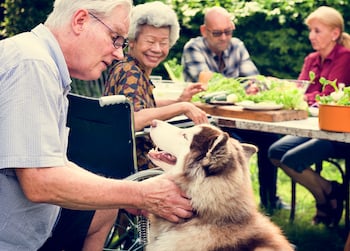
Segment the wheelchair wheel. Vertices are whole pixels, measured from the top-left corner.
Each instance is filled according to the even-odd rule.
[[[104,251],[142,251],[147,242],[148,237],[148,233],[149,223],[147,218],[142,216],[137,216],[133,215],[122,209],[119,211],[117,219],[112,228],[106,240],[105,244]],[[125,178],[127,180],[141,181],[158,175],[163,173],[163,171],[159,169],[151,169],[138,172]]]

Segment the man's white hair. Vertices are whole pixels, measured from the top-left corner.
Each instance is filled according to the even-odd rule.
[[[122,5],[130,9],[132,8],[132,0],[56,0],[54,4],[53,12],[52,10],[44,24],[52,28],[57,28],[61,27],[70,22],[72,16],[77,10],[82,9],[86,9],[89,11],[102,17],[108,17],[115,7]]]

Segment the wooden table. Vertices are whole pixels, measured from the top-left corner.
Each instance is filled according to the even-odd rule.
[[[257,121],[253,120],[219,116],[213,116],[214,122],[220,127],[225,127],[241,129],[246,130],[251,130],[265,132],[269,132],[288,135],[293,135],[297,136],[314,138],[323,139],[341,142],[350,143],[350,133],[331,132],[320,130],[318,124],[318,117],[309,117],[305,119],[301,120],[295,120],[276,122],[271,122]],[[345,205],[345,226],[348,231],[349,229],[350,218],[349,206],[350,208],[349,197],[350,159],[350,155],[345,158],[345,175],[344,182],[346,189],[346,193],[347,197]]]
[[[294,120],[275,122],[268,122],[245,119],[223,117],[221,116],[213,116],[213,119],[218,126],[222,127],[226,127],[249,130],[277,133],[281,134],[323,139],[341,142],[350,143],[350,133],[343,133],[324,131],[319,129],[317,117],[309,117],[305,119],[299,120]]]

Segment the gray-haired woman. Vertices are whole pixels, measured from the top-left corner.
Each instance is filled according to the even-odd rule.
[[[137,6],[132,10],[130,27],[128,35],[129,41],[129,50],[124,60],[117,62],[112,68],[106,85],[104,94],[109,95],[122,94],[130,98],[133,103],[135,112],[135,129],[140,130],[149,125],[155,119],[166,120],[178,115],[184,114],[198,124],[207,122],[207,118],[205,112],[197,108],[196,106],[189,102],[193,94],[203,90],[201,83],[196,83],[190,84],[176,100],[164,99],[165,100],[154,99],[153,92],[154,86],[150,79],[151,72],[156,67],[167,57],[170,49],[175,43],[179,36],[179,26],[176,14],[170,7],[161,2],[156,1],[143,4]],[[146,137],[137,139],[138,163],[139,169],[146,169],[153,167],[146,155],[153,146],[149,139]]]

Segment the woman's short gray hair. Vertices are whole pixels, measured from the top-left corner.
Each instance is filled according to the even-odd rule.
[[[124,6],[130,10],[132,7],[132,0],[73,0],[75,1],[69,0],[55,0],[53,10],[50,14],[44,24],[52,28],[58,28],[66,25],[71,19],[73,15],[77,10],[82,9],[86,9],[102,17],[108,17],[115,7],[120,6]]]
[[[170,31],[169,42],[171,47],[175,44],[179,36],[180,27],[178,21],[177,16],[174,10],[168,6],[163,3],[158,1],[149,2],[135,6],[131,12],[131,21],[129,29],[128,37],[130,40],[134,40],[138,37],[140,30],[141,26],[146,25],[157,27],[169,27]]]

